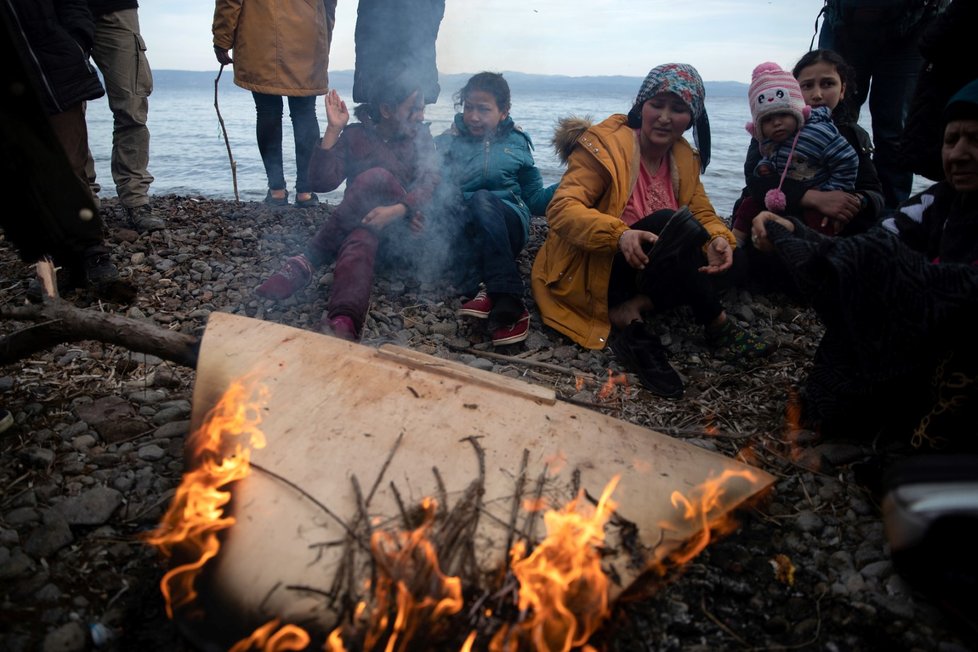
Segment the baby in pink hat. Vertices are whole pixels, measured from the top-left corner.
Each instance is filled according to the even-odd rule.
[[[752,219],[763,209],[782,214],[785,208],[785,197],[780,189],[785,177],[801,182],[814,189],[853,191],[860,162],[857,153],[835,126],[828,107],[807,107],[797,80],[775,63],[765,61],[754,69],[748,95],[750,102],[752,121],[746,125],[747,130],[758,142],[762,158],[746,181],[752,195],[741,202],[733,218],[733,233],[741,245],[746,241]]]

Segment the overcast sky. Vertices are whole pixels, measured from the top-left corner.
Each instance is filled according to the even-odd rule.
[[[762,61],[773,60],[788,69],[807,50],[823,0],[448,0],[437,43],[439,71],[449,73],[487,70],[570,75],[619,75],[644,76],[653,65],[672,61],[692,63],[707,81],[749,81],[751,68]],[[215,70],[219,67],[213,55],[211,28],[214,4],[205,0],[143,0],[139,9],[142,34],[146,42],[151,66],[156,69]],[[354,68],[354,32],[357,4],[351,0],[339,0],[329,69],[341,70]]]

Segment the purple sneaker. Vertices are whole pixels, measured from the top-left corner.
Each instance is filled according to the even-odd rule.
[[[313,270],[312,266],[306,257],[300,254],[287,259],[282,268],[267,279],[256,291],[258,295],[266,299],[281,300],[291,297],[294,293],[308,285],[311,279]]]

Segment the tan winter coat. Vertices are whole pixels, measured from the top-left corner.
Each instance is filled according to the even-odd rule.
[[[216,0],[214,19],[212,28],[214,46],[232,51],[235,83],[242,88],[270,95],[297,96],[323,95],[328,92],[327,66],[332,32],[334,26],[336,0]]]
[[[584,347],[597,350],[606,346],[611,327],[608,312],[608,287],[612,263],[621,236],[628,227],[620,218],[636,182],[640,163],[639,141],[624,115],[615,115],[594,126],[579,120],[562,122],[554,140],[569,165],[547,209],[548,234],[534,261],[531,278],[533,294],[544,323],[556,329]],[[700,156],[682,137],[673,145],[669,159],[674,192],[679,206],[687,205],[712,238],[723,237],[735,247],[735,239],[723,221],[717,216],[700,180]]]

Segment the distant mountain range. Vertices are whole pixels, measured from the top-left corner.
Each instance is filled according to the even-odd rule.
[[[504,74],[514,92],[526,91],[543,92],[582,92],[619,93],[630,95],[636,93],[643,81],[643,77],[619,76],[572,76],[533,74],[507,71]],[[169,85],[192,86],[212,86],[217,72],[202,71],[154,70],[154,82],[162,88]],[[745,83],[729,81],[706,81],[707,96],[745,97],[748,87]],[[440,83],[444,92],[453,92],[464,85],[471,73],[440,74]],[[341,88],[351,88],[353,83],[353,70],[341,70],[329,72],[331,84]],[[226,70],[221,78],[230,81],[234,71]]]

